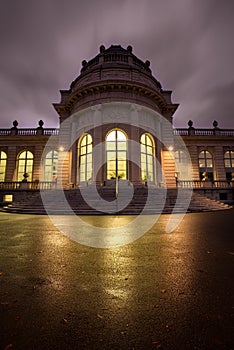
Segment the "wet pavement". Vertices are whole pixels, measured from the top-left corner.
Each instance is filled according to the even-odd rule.
[[[21,215],[0,213],[0,349],[34,350],[67,349],[75,350],[112,349],[130,350],[167,349],[205,349],[209,350],[222,349],[234,349],[234,332],[233,325],[234,303],[234,284],[233,280],[234,262],[234,209],[220,212],[187,214],[176,230],[171,233],[165,233],[165,227],[170,215],[163,215],[152,229],[136,241],[119,248],[101,249],[84,246],[72,241],[57,230],[46,216]],[[98,226],[113,225],[113,217],[85,217],[85,221],[95,221]],[[121,224],[123,218],[115,217],[115,222]]]

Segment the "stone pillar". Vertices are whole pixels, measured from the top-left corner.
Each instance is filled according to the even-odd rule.
[[[42,182],[44,180],[40,179],[40,174],[41,160],[44,148],[44,146],[41,142],[37,142],[39,143],[35,146],[34,153],[33,170],[32,181],[39,180],[39,178]]]
[[[105,141],[102,128],[101,126],[102,124],[102,106],[100,105],[92,106],[94,126],[93,135],[93,182],[97,184],[98,185],[103,184],[105,178],[103,173],[104,168],[105,154],[105,146],[104,148]],[[99,166],[102,165],[101,167]]]
[[[5,180],[7,182],[16,181],[16,175],[17,168],[16,170],[17,162],[17,157],[16,146],[8,146],[7,155],[6,171],[6,175]]]
[[[199,171],[199,163],[198,158],[199,154],[198,149],[196,145],[190,145],[192,146],[188,146],[188,150],[191,158],[192,168],[192,178],[191,180],[200,180]],[[191,179],[187,179],[189,180]]]
[[[214,149],[214,179],[217,180],[226,180],[226,174],[224,162],[224,154],[223,147],[221,146],[215,146]]]
[[[176,171],[174,157],[174,153],[173,149],[172,151],[169,150],[164,147],[163,151],[162,152],[162,165],[164,176],[165,184],[167,188],[172,188],[176,187],[176,183],[175,172]]]
[[[155,173],[156,181],[156,185],[159,186],[161,185],[163,181],[162,174],[162,145],[161,141],[160,141],[162,137],[161,134],[161,125],[159,121],[157,119],[155,122],[155,135],[156,137],[154,141],[155,141],[155,162],[156,162],[155,166],[155,170],[156,174]]]
[[[129,180],[134,184],[142,184],[140,163],[141,161],[140,139],[140,133],[138,125],[139,125],[139,107],[135,105],[132,104],[130,112],[130,118],[131,122],[129,135],[129,139],[134,141],[134,143],[129,142],[128,149],[128,158],[131,160],[128,160],[129,170]],[[133,126],[137,125],[137,127]]]
[[[72,186],[76,186],[78,183],[77,169],[78,167],[78,147],[77,149],[78,144],[78,140],[72,145],[71,150],[71,174],[70,179],[71,177],[71,182]]]
[[[58,188],[69,188],[71,180],[71,153],[70,149],[71,135],[71,122],[69,121],[64,121],[62,124],[62,129],[61,127],[59,135],[58,156],[58,167],[57,184]]]
[[[174,158],[174,137],[172,125],[167,121],[167,123],[163,119],[161,125],[162,144],[163,142],[162,151],[162,165],[166,187],[168,188],[172,188],[176,187],[176,183],[175,172],[176,170]]]

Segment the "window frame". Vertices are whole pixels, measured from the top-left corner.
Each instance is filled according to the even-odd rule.
[[[57,180],[58,166],[58,151],[54,149],[52,149],[46,153],[44,160],[44,181],[52,182]],[[47,169],[50,169],[50,175],[47,179]],[[51,164],[47,164],[48,159],[49,160],[52,160]],[[51,152],[52,153],[52,157],[48,157],[48,156]],[[56,169],[53,168],[56,167]]]
[[[116,179],[117,175],[119,179],[126,180],[128,179],[128,137],[125,131],[120,128],[115,128],[108,131],[105,138],[105,143],[106,165],[106,180]],[[113,141],[108,139],[109,136],[114,133]],[[110,158],[113,160],[109,160],[110,153],[114,154],[114,158]],[[118,133],[120,133],[120,137],[122,134],[125,138],[121,139],[121,136],[118,140]],[[110,169],[110,164],[113,165],[113,170]],[[112,145],[109,143],[113,143],[113,147],[109,147]],[[122,159],[119,157],[122,153]],[[120,167],[121,164],[121,169]]]
[[[27,178],[28,181],[31,182],[33,177],[34,158],[34,154],[29,150],[24,150],[17,154],[17,181],[20,182],[25,179],[23,175],[27,173],[29,175]],[[21,158],[21,157],[25,152],[26,156],[25,158]],[[19,169],[22,167],[24,169],[23,171],[19,171]],[[28,155],[29,153],[31,156],[30,158]],[[23,164],[24,165],[21,165],[21,161]],[[24,160],[24,163],[23,162]],[[32,164],[29,164],[30,163]]]
[[[212,153],[208,150],[207,150],[204,149],[199,152],[198,159],[199,174],[200,180],[209,179],[207,180],[213,181],[214,179],[214,158]],[[204,166],[202,166],[201,167],[200,162],[202,159],[204,162]],[[212,166],[208,166],[210,159],[211,161]],[[201,156],[202,153],[204,153],[204,156]],[[206,176],[203,174],[206,173]],[[206,177],[207,175],[207,179]]]
[[[91,134],[87,133],[86,133],[82,135],[81,136],[78,142],[78,183],[92,181],[93,177],[93,139]],[[90,166],[89,168],[89,164],[91,164]],[[84,169],[84,171],[80,170]],[[82,142],[85,141],[84,143]]]
[[[7,158],[7,153],[5,151],[1,150],[0,151],[0,182],[5,182],[6,174]]]
[[[141,174],[141,180],[144,181],[151,182],[155,183],[155,143],[153,137],[150,133],[143,133],[140,138],[140,154]],[[143,170],[143,156],[145,159],[145,169]],[[145,137],[145,143],[143,143],[142,138]],[[147,143],[149,139],[151,144]],[[151,149],[151,152],[148,152],[149,149]],[[145,175],[143,175],[143,171],[145,172]],[[142,150],[145,149],[145,151]],[[151,174],[150,176],[148,175]]]

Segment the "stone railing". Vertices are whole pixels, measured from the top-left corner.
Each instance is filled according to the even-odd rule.
[[[115,62],[117,61],[124,62],[128,63],[128,56],[126,55],[114,53],[110,54],[105,54],[104,57],[104,62]]]
[[[213,128],[197,128],[193,127],[193,121],[189,120],[188,124],[189,128],[175,128],[174,131],[174,135],[177,136],[213,136],[230,137],[234,137],[234,129],[220,129],[218,126],[218,122],[216,121],[213,122]]]
[[[218,180],[209,181],[193,180],[177,180],[177,186],[183,188],[190,188],[194,189],[199,188],[211,188],[215,189],[224,188],[234,188],[234,181]]]
[[[174,129],[174,135],[185,136],[214,136],[233,137],[234,135],[234,129],[192,129],[192,130],[184,128],[176,128],[178,129]]]
[[[59,129],[57,128],[12,128],[8,129],[0,129],[0,136],[44,136],[57,136],[59,133]]]
[[[11,182],[0,182],[0,190],[47,190],[56,189],[57,185],[57,184],[55,181],[51,182],[47,181],[43,181],[37,182],[38,181],[30,182],[21,182],[13,181]]]

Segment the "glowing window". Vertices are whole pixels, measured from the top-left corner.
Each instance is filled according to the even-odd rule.
[[[199,154],[199,167],[200,179],[203,180],[206,178],[210,180],[213,180],[213,158],[210,152],[205,150],[206,151],[201,151]]]
[[[45,162],[45,170],[44,168],[45,176],[45,181],[56,181],[57,177],[58,156],[58,152],[54,150],[50,150],[46,155]]]
[[[154,181],[154,143],[152,138],[151,135],[147,134],[143,134],[141,137],[140,141],[141,147],[141,177],[143,181]]]
[[[28,151],[24,151],[18,155],[17,164],[18,162],[17,171],[17,181],[22,181],[24,178],[24,174],[28,174],[27,179],[28,181],[32,181],[33,163],[33,156],[32,152]]]
[[[234,151],[226,151],[224,155],[224,161],[226,173],[226,179],[229,180],[234,180]]]
[[[120,129],[117,129],[113,130],[109,133],[108,134],[106,138],[107,166],[107,179],[112,179],[117,177],[121,179],[127,179],[127,140],[126,136],[123,131],[119,130]]]
[[[92,180],[92,168],[93,170],[92,161],[92,137],[90,134],[86,134],[80,139],[79,148],[79,153],[78,151],[79,157],[79,163],[78,161],[79,167],[79,172],[78,170],[79,176],[79,182],[89,181]]]
[[[0,152],[0,182],[4,182],[5,181],[6,169],[7,156],[5,152],[1,151]]]

